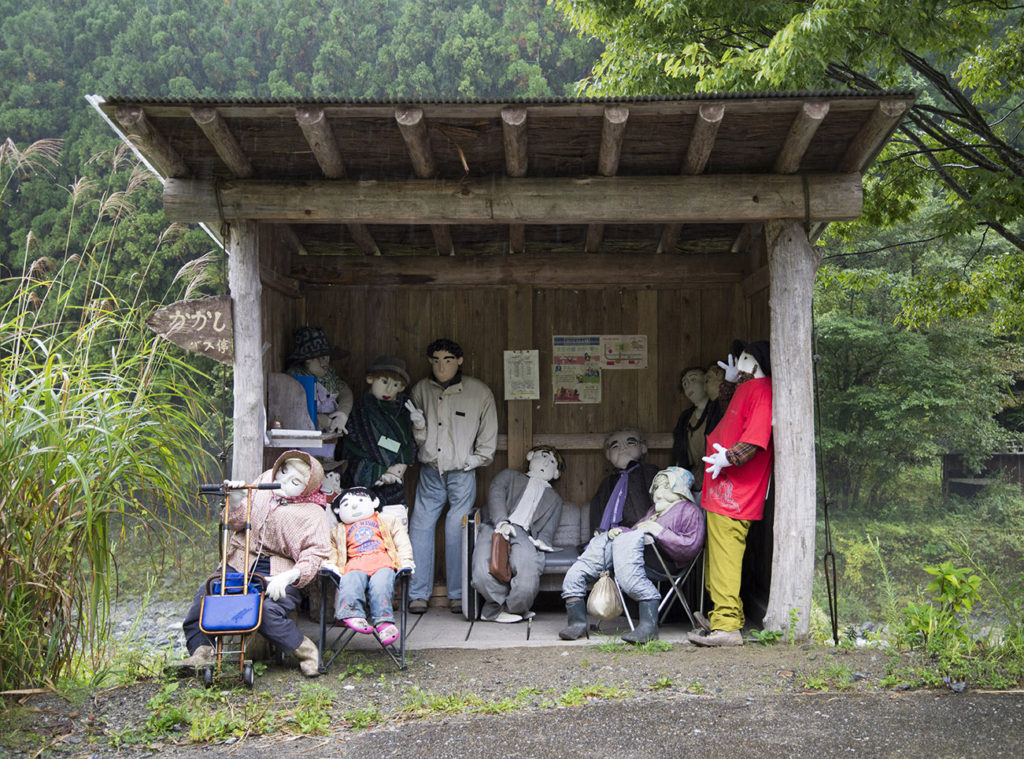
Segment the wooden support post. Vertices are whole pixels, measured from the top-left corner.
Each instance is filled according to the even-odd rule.
[[[232,478],[253,482],[262,470],[263,452],[263,431],[260,427],[264,396],[264,376],[262,362],[262,290],[259,268],[257,223],[251,219],[231,224],[228,242],[228,277],[233,306],[234,354],[234,390]]]
[[[791,610],[798,612],[794,635],[801,639],[808,635],[815,553],[816,488],[815,462],[811,308],[815,275],[820,262],[820,255],[810,243],[801,223],[793,219],[766,222],[770,277],[771,341],[775,497],[774,548],[769,602],[763,624],[765,629],[781,631],[789,628]]]
[[[507,290],[507,350],[527,350],[533,348],[533,288],[529,285],[512,285]],[[526,454],[533,445],[533,400],[509,400],[507,404],[507,422],[508,432],[507,459],[509,468],[520,469],[525,459]]]

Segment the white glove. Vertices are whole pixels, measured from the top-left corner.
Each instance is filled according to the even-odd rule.
[[[736,366],[736,359],[732,354],[728,354],[728,363],[718,361],[717,364],[725,371],[724,378],[726,382],[735,383],[739,376],[739,371]]]
[[[245,488],[247,484],[244,480],[224,480],[222,484],[222,488],[226,490],[237,490]]]
[[[528,536],[529,541],[539,550],[545,552],[554,552],[556,548],[539,539],[535,539],[533,536]]]
[[[471,454],[471,455],[467,457],[466,464],[463,471],[471,471],[476,468],[480,467],[483,463],[483,459],[475,454]]]
[[[418,430],[422,430],[426,428],[426,423],[424,414],[415,406],[411,400],[407,400],[404,407],[409,411],[410,419],[413,427]]]
[[[495,532],[502,535],[507,541],[517,533],[513,525],[507,521],[502,521],[495,527]]]
[[[329,433],[336,433],[340,435],[346,434],[347,430],[347,426],[348,414],[340,409],[329,414],[329,421],[327,431]]]
[[[615,527],[608,530],[607,535],[609,540],[613,540],[620,535],[621,535],[624,530],[619,527]]]
[[[284,572],[271,576],[267,585],[266,595],[276,602],[286,595],[286,588],[300,577],[300,570],[294,567]]]
[[[657,535],[661,533],[664,527],[653,520],[645,520],[635,525],[635,529],[651,535]]]
[[[342,574],[341,570],[337,566],[330,562],[325,562],[321,564],[321,569],[329,571],[340,577]]]
[[[716,448],[716,452],[710,456],[705,456],[702,460],[709,465],[705,471],[711,474],[712,480],[716,479],[722,469],[731,466],[726,455],[728,449],[717,443],[713,443],[714,447]]]
[[[393,484],[402,482],[402,478],[395,474],[389,471],[385,471],[381,476],[374,484],[375,486],[379,486],[383,484]]]

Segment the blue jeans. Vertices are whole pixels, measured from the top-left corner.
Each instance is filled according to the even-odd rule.
[[[409,533],[416,568],[410,584],[409,596],[411,600],[427,600],[431,594],[434,578],[434,560],[435,526],[446,503],[450,505],[445,520],[445,563],[448,596],[450,600],[462,599],[462,573],[461,540],[462,520],[470,511],[476,499],[476,471],[453,471],[442,474],[429,465],[421,465],[413,510],[409,524]]]
[[[362,571],[354,570],[347,572],[341,576],[337,592],[335,617],[339,620],[360,617],[369,619],[374,626],[387,622],[395,622],[392,607],[395,573],[392,568],[380,568],[370,575]],[[366,600],[368,596],[370,613],[366,613]]]
[[[622,533],[613,540],[609,540],[606,533],[602,533],[591,540],[582,554],[565,574],[562,587],[562,598],[581,598],[586,595],[587,587],[597,579],[602,571],[613,570],[615,579],[623,593],[638,602],[661,599],[657,588],[646,575],[644,565],[644,535],[642,531],[636,530]]]

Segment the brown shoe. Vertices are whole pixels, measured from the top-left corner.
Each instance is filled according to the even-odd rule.
[[[695,645],[706,647],[740,646],[744,644],[741,632],[738,630],[729,631],[721,630],[712,630],[709,632],[701,631],[691,631],[688,635],[688,640]]]
[[[425,614],[428,610],[428,603],[426,600],[418,599],[414,599],[409,602],[408,609],[409,612],[415,614]]]
[[[304,637],[300,645],[293,653],[293,654],[299,662],[300,669],[303,675],[307,677],[316,677],[320,674],[319,667],[319,652],[316,645],[308,637]]]

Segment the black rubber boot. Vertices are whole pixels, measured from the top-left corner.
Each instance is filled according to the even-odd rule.
[[[659,599],[639,602],[639,615],[638,623],[632,631],[621,636],[626,642],[637,644],[643,644],[658,637],[658,628],[657,623]]]
[[[587,616],[585,600],[584,598],[575,597],[566,599],[567,621],[567,627],[563,629],[559,632],[559,637],[564,640],[576,640],[586,635],[589,637],[587,626]]]

